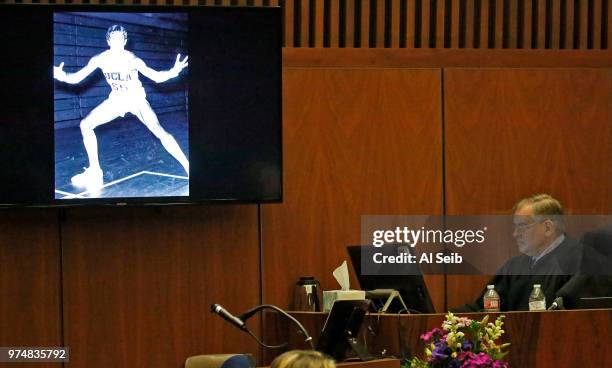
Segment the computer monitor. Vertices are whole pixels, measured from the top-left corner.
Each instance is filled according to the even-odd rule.
[[[409,312],[428,313],[434,313],[435,311],[420,269],[417,264],[398,264],[393,266],[391,270],[393,274],[386,273],[383,269],[379,274],[364,274],[362,271],[362,256],[368,256],[364,261],[372,260],[372,257],[375,252],[384,252],[386,255],[391,254],[399,254],[399,252],[411,252],[410,248],[405,246],[391,245],[386,245],[381,248],[376,248],[371,245],[355,245],[346,247],[348,252],[362,290],[392,289],[397,290],[407,307]],[[399,303],[393,303],[387,311],[390,312],[398,312],[404,307]]]

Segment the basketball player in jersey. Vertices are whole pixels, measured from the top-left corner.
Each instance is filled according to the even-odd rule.
[[[160,124],[158,118],[146,99],[146,93],[139,80],[138,72],[157,83],[161,83],[178,76],[181,71],[188,65],[186,56],[182,61],[178,53],[174,66],[168,71],[157,71],[150,68],[139,58],[132,53],[124,49],[127,42],[127,32],[122,26],[114,25],[107,30],[106,37],[109,49],[91,58],[86,66],[77,72],[69,74],[63,71],[63,61],[58,67],[54,67],[54,78],[62,82],[73,84],[79,83],[98,68],[101,69],[107,82],[112,87],[108,98],[90,112],[80,123],[83,140],[90,165],[84,171],[72,177],[71,181],[73,185],[90,189],[100,188],[103,184],[103,172],[99,164],[97,139],[93,129],[119,117],[123,117],[129,112],[137,117],[161,142],[163,146],[183,167],[186,173],[189,174],[189,162],[176,141]]]

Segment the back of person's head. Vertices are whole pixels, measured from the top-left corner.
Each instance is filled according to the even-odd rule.
[[[554,222],[558,233],[562,233],[565,229],[563,218],[563,209],[559,201],[550,195],[542,193],[544,194],[536,194],[519,200],[513,207],[513,212],[530,205],[533,212],[533,216],[535,220],[541,221],[549,219]]]
[[[330,358],[320,352],[312,350],[292,350],[279,355],[271,364],[271,368],[335,368],[335,362]]]

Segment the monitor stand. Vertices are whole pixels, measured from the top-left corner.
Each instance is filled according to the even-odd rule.
[[[369,361],[377,359],[375,356],[369,353],[366,347],[359,343],[357,337],[352,335],[351,332],[347,330],[345,334],[346,339],[352,351],[359,357],[361,361]]]
[[[400,294],[397,290],[391,289],[376,289],[374,290],[366,291],[366,298],[369,299],[386,299],[386,301],[382,308],[377,312],[382,313],[386,313],[393,299],[397,298],[401,304],[404,309],[408,312],[408,309]]]

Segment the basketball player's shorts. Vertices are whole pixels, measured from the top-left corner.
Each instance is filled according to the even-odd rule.
[[[137,110],[143,100],[146,102],[146,94],[144,88],[140,87],[128,92],[112,91],[109,95],[107,101],[111,102],[114,109],[118,116],[124,117],[126,113],[130,112],[131,113],[137,116]]]

